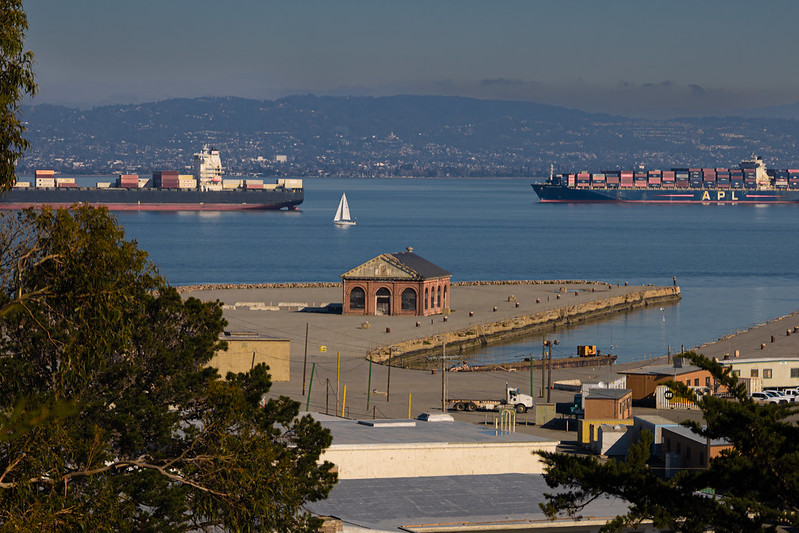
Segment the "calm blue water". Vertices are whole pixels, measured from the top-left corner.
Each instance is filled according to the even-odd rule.
[[[577,344],[595,344],[604,352],[618,353],[621,361],[666,354],[667,347],[694,346],[798,309],[799,301],[799,252],[793,241],[799,233],[799,206],[708,206],[572,205],[539,203],[527,179],[484,180],[408,179],[305,179],[306,199],[299,212],[173,213],[117,213],[128,238],[137,240],[172,284],[314,281],[338,281],[338,275],[381,253],[399,251],[413,245],[415,252],[454,273],[452,280],[577,279],[670,285],[675,274],[684,296],[678,305],[647,309],[604,322],[556,332],[560,344],[554,353],[565,355],[575,353]],[[495,347],[480,354],[507,360],[540,353],[541,338],[522,343]],[[332,218],[341,193],[346,192],[357,227],[333,227]]]

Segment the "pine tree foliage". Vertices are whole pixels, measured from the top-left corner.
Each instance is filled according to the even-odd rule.
[[[226,347],[218,338],[225,324],[219,303],[205,303],[193,298],[185,300],[165,282],[136,243],[124,240],[124,232],[106,210],[83,206],[71,211],[29,211],[4,216],[0,230],[0,499],[0,531],[84,530],[155,531],[313,531],[319,522],[303,510],[303,503],[325,498],[336,479],[330,464],[317,462],[331,440],[330,433],[308,417],[298,418],[299,404],[286,398],[272,399],[263,408],[260,401],[271,385],[266,367],[261,364],[246,374],[230,374],[224,381],[207,365],[215,352]]]
[[[15,170],[17,162],[29,145],[28,141],[23,136],[25,129],[20,116],[20,106],[25,96],[34,96],[37,90],[32,69],[33,61],[33,53],[24,49],[24,34],[28,28],[27,17],[22,6],[22,0],[0,0],[0,191],[10,189],[15,182]]]
[[[629,512],[605,525],[604,531],[617,531],[650,520],[658,527],[688,532],[721,531],[742,531],[749,532],[772,531],[779,527],[799,528],[799,427],[796,422],[799,408],[793,404],[762,404],[753,400],[729,368],[693,352],[684,354],[695,365],[708,370],[717,381],[729,390],[730,398],[707,395],[698,398],[685,384],[671,382],[669,386],[675,393],[694,400],[705,415],[706,427],[690,421],[683,423],[704,438],[727,439],[733,448],[712,459],[708,469],[684,470],[667,480],[650,466],[651,433],[632,446],[625,461],[599,462],[595,457],[580,457],[554,453],[542,453],[547,468],[545,478],[549,487],[561,491],[547,495],[547,502],[541,507],[551,519],[562,513],[578,518],[587,503],[605,496],[619,497],[629,503]]]

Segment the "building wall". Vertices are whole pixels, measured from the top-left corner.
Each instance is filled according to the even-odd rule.
[[[218,351],[209,362],[208,366],[217,368],[221,377],[225,377],[228,372],[238,373],[247,372],[255,365],[262,363],[268,364],[272,381],[290,381],[290,341],[283,339],[249,339],[243,340],[224,338],[228,345],[228,351]]]
[[[626,419],[631,417],[632,413],[632,394],[630,393],[619,399],[595,398],[585,398],[584,418],[588,419],[601,419],[605,418],[612,419]]]
[[[794,358],[781,360],[773,359],[740,359],[720,362],[727,365],[742,378],[760,378],[762,387],[765,389],[777,387],[795,387],[799,386],[799,359]],[[756,371],[756,376],[752,371]]]
[[[632,389],[632,399],[635,401],[654,399],[656,387],[672,380],[678,382],[684,383],[692,387],[698,386],[702,387],[707,386],[712,388],[712,378],[709,372],[705,370],[698,370],[674,376],[662,376],[642,374],[627,374],[627,388]]]
[[[663,447],[662,449],[664,454],[678,454],[680,458],[680,468],[684,469],[695,468],[705,468],[707,463],[707,453],[708,447],[707,442],[701,442],[681,435],[673,432],[665,426],[662,430],[663,440]],[[732,449],[732,445],[710,445],[710,459],[717,457],[723,450]],[[702,439],[698,435],[697,439]]]
[[[597,430],[600,425],[631,425],[635,422],[631,419],[624,420],[612,419],[585,419],[578,420],[578,425],[577,438],[579,443],[584,446],[590,446],[592,442],[595,442],[597,438]]]
[[[538,443],[520,443],[476,444],[466,443],[435,443],[368,445],[333,445],[320,457],[320,461],[329,461],[337,466],[339,479],[357,479],[491,474],[514,473],[543,473],[544,467],[536,451],[556,451],[557,442]]]
[[[389,314],[403,316],[428,316],[442,313],[450,307],[450,278],[438,278],[421,281],[354,279],[345,279],[343,285],[342,304],[343,314],[373,316],[377,314],[377,292],[381,289],[389,290],[390,300],[390,310]],[[416,291],[416,308],[412,310],[402,310],[402,294],[407,288]],[[365,293],[365,304],[363,309],[352,309],[351,304],[351,293],[354,288],[362,289]]]

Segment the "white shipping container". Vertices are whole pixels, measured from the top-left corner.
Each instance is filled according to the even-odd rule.
[[[64,184],[75,183],[75,179],[70,177],[69,178],[65,177],[60,177],[62,178],[55,178],[55,181],[57,185]]]
[[[263,189],[273,190],[277,189],[278,185],[276,184],[265,184],[263,187]]]
[[[148,186],[150,182],[150,178],[139,178],[138,181],[138,188],[144,188]]]
[[[226,189],[235,189],[240,187],[241,185],[241,180],[225,179],[223,181],[223,188]]]
[[[179,176],[179,188],[184,189],[193,189],[197,188],[197,184],[196,179],[190,176]]]
[[[14,185],[15,188],[29,188],[31,184],[31,182],[16,182]]]
[[[111,184],[109,183],[111,182],[97,182],[96,186],[98,187],[96,188],[109,188]]]
[[[38,188],[55,187],[55,179],[51,177],[52,178],[36,178],[36,187]]]
[[[247,179],[245,181],[247,185],[263,185],[263,180]]]
[[[303,188],[302,179],[278,179],[277,184],[286,188],[293,189],[299,189]]]

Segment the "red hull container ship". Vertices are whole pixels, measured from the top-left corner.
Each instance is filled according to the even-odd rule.
[[[711,204],[730,204],[799,203],[799,169],[777,170],[766,168],[761,158],[754,157],[739,164],[738,168],[675,168],[668,171],[608,171],[600,173],[581,172],[577,173],[552,175],[546,182],[531,184],[541,202],[581,203],[588,202]]]
[[[57,178],[52,170],[36,170],[34,183],[18,181],[10,191],[0,196],[0,209],[12,210],[49,205],[55,208],[69,208],[76,204],[86,203],[119,211],[210,211],[295,209],[305,200],[302,179],[279,179],[273,184],[264,184],[263,180],[243,179],[222,179],[222,169],[217,150],[205,147],[202,152],[194,155],[193,175],[182,175],[175,171],[154,171],[151,178],[143,178],[137,175],[121,174],[112,182],[99,182],[93,187],[79,187],[74,178]]]

